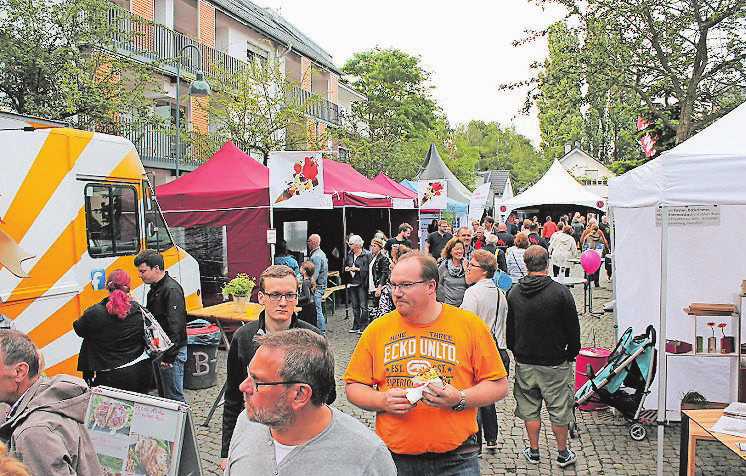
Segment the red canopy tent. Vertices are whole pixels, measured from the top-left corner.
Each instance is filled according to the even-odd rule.
[[[324,194],[333,194],[333,203],[335,207],[346,206],[356,206],[382,208],[391,208],[392,206],[390,198],[409,198],[409,195],[365,177],[348,164],[333,161],[328,159],[324,159]]]
[[[225,227],[225,238],[228,271],[230,275],[245,272],[252,276],[258,276],[266,267],[269,261],[270,251],[263,233],[269,225],[268,169],[247,155],[230,142],[226,142],[214,156],[196,169],[169,183],[156,187],[156,196],[169,227]],[[212,294],[214,290],[204,289],[205,285],[203,278],[203,293]],[[200,243],[192,243],[186,248],[191,252],[190,246],[200,247]],[[201,269],[202,277],[208,275],[208,270]],[[221,276],[225,270],[214,270]],[[204,268],[204,261],[195,256]],[[195,235],[189,235],[193,241]]]
[[[184,228],[185,248],[200,262],[204,295],[215,294],[220,290],[205,281],[210,278],[217,281],[227,273],[230,277],[241,271],[257,277],[266,267],[270,259],[270,247],[266,244],[265,231],[269,226],[269,212],[268,169],[247,155],[230,142],[226,142],[214,156],[193,171],[169,183],[156,187],[156,196],[169,227]],[[343,211],[345,215],[331,214],[325,210],[274,209],[276,227],[281,238],[284,221],[297,221],[302,213],[302,219],[308,221],[308,232],[326,235],[321,245],[329,255],[335,245],[344,244],[343,227],[345,220],[350,226],[350,230],[365,236],[377,228],[387,229],[392,217],[383,209],[392,209],[391,198],[409,198],[407,194],[371,181],[347,164],[324,159],[324,192],[333,196],[334,207]],[[200,233],[207,227],[225,228],[225,253],[227,261],[220,266],[208,259],[201,259],[200,253],[214,255],[223,248],[221,243],[205,242],[206,233]],[[401,221],[413,221],[412,210],[398,210],[394,212],[409,213]],[[207,270],[207,266],[220,268]]]
[[[372,181],[387,188],[391,190],[396,191],[401,194],[406,198],[410,198],[416,200],[418,196],[417,192],[414,191],[400,184],[386,175],[382,173],[372,179]]]

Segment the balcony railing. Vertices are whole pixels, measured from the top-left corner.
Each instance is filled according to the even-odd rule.
[[[176,73],[176,57],[183,47],[189,44],[199,47],[202,58],[201,68],[208,77],[217,75],[218,69],[232,74],[250,67],[247,63],[164,26],[159,24],[148,22],[137,16],[120,9],[110,9],[109,21],[116,24],[123,35],[113,40],[118,52],[129,55],[144,61],[157,63],[157,67],[172,74]],[[309,106],[306,112],[308,115],[336,125],[340,124],[338,105],[324,99],[319,99],[314,101],[309,101]],[[198,68],[196,56],[190,48],[182,57],[181,68],[194,75]],[[293,86],[293,97],[306,102],[313,94]]]
[[[120,118],[117,130],[102,131],[128,138],[134,144],[144,165],[148,167],[167,169],[175,169],[176,157],[176,145],[175,128],[170,123],[159,127],[144,125],[137,125],[127,119]],[[186,141],[182,141],[179,165],[182,170],[190,171],[196,168],[208,158],[199,151],[199,147]]]

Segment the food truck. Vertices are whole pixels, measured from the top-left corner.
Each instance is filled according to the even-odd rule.
[[[47,375],[62,373],[75,374],[81,340],[73,331],[72,324],[86,308],[106,297],[105,278],[114,269],[124,269],[130,274],[133,299],[144,304],[148,288],[139,278],[133,260],[142,249],[156,249],[164,256],[166,271],[183,286],[188,310],[202,307],[198,265],[195,259],[175,245],[158,207],[151,184],[134,146],[129,140],[115,136],[71,129],[52,122],[0,112],[0,277],[0,314],[12,320],[16,329],[28,334],[44,356]]]

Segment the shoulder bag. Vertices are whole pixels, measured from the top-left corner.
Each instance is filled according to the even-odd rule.
[[[171,348],[173,345],[169,337],[155,318],[146,308],[140,305],[140,309],[143,318],[144,332],[144,338],[146,347],[145,351],[150,357],[154,358],[158,357]]]

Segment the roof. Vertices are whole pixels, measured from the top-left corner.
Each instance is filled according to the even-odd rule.
[[[240,150],[231,142],[226,142],[213,156],[193,171],[165,184],[156,187],[156,197],[163,210],[199,210],[267,206],[269,201],[268,184],[269,176],[267,168]]]
[[[506,185],[510,177],[509,170],[491,170],[482,173],[485,183],[490,181],[490,193],[494,196],[502,197],[504,193]]]
[[[585,206],[598,209],[603,209],[605,205],[604,199],[598,195],[588,190],[575,180],[556,159],[551,167],[537,183],[522,193],[502,202],[501,206],[507,207],[508,211],[529,206],[553,204],[568,204]]]
[[[431,144],[419,172],[415,175],[415,180],[434,179],[443,179],[447,180],[447,194],[449,198],[466,204],[470,203],[471,193],[447,167],[439,155],[435,146]]]
[[[746,121],[746,104],[745,102],[700,132],[654,159],[620,176],[609,180],[609,201],[612,207],[636,208],[641,207],[698,205],[746,205],[746,192],[743,186],[743,179],[746,175],[746,140],[743,133],[743,126]]]
[[[237,16],[259,32],[286,46],[291,46],[297,52],[335,73],[341,75],[341,71],[334,65],[331,54],[326,51],[297,29],[274,10],[260,7],[248,0],[212,0],[216,5]],[[326,27],[328,25],[320,25]]]

